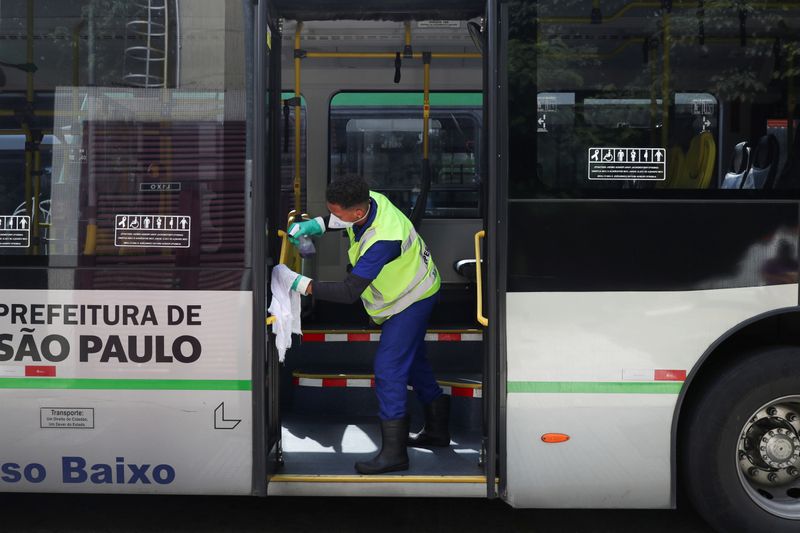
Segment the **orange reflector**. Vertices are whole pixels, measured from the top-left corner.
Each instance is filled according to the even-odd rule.
[[[546,443],[562,443],[567,441],[571,438],[568,435],[559,433],[546,433],[541,436],[541,440]]]

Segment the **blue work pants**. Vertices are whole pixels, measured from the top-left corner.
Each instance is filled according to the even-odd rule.
[[[383,323],[380,340],[374,363],[376,393],[379,404],[379,417],[383,420],[391,420],[406,416],[407,385],[411,385],[420,399],[425,404],[429,404],[443,393],[436,380],[426,356],[425,337],[431,312],[438,298],[438,293],[430,297],[413,304],[401,312],[391,317]]]

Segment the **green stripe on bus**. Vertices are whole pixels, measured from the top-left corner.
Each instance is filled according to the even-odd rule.
[[[507,392],[512,393],[577,393],[600,394],[679,394],[684,382],[554,382],[532,381],[508,381],[507,386]]]
[[[102,379],[80,378],[50,378],[44,377],[22,378],[6,377],[8,378],[0,378],[0,389],[69,389],[92,390],[240,390],[247,391],[252,390],[252,383],[248,380],[205,380],[183,379]]]
[[[361,93],[346,92],[336,94],[331,101],[331,107],[344,106],[423,106],[423,93],[414,92],[410,93],[406,92],[384,93],[379,92]],[[449,92],[430,93],[430,106],[482,106],[482,93],[476,92],[453,93]]]

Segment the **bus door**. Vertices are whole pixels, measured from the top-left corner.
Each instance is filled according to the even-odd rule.
[[[285,134],[276,149],[290,161],[286,168],[303,177],[284,172],[283,204],[270,212],[270,233],[287,228],[286,214],[293,208],[302,215],[307,183],[309,217],[323,214],[326,183],[348,175],[362,176],[414,221],[439,270],[443,284],[425,338],[427,355],[445,394],[451,395],[452,435],[459,451],[410,449],[411,470],[392,478],[393,483],[414,483],[414,492],[430,494],[429,473],[462,489],[466,484],[473,495],[486,494],[480,462],[483,334],[475,320],[475,233],[483,228],[479,146],[483,135],[481,64],[462,20],[451,26],[393,22],[396,41],[348,46],[339,52],[339,42],[349,43],[354,35],[387,31],[389,22],[335,20],[335,12],[326,13],[332,20],[307,20],[305,25],[297,24],[290,7],[280,13],[285,18],[283,46],[290,46],[294,34],[295,60],[283,67],[284,93],[278,129]],[[316,299],[302,314],[303,339],[291,346],[281,370],[281,411],[283,470],[270,478],[269,494],[279,494],[300,489],[304,495],[320,492],[320,474],[333,483],[370,482],[353,474],[353,462],[371,456],[380,444],[380,429],[373,419],[378,407],[373,384],[373,359],[382,331],[370,322],[360,301],[350,306]],[[316,255],[296,262],[296,250],[289,245],[279,259],[294,270],[323,281],[342,279],[347,269],[347,241],[333,231],[316,242]],[[395,82],[395,62],[348,55],[382,53],[389,47],[403,45],[406,27],[418,56],[403,60],[401,83]],[[408,404],[413,432],[422,427],[423,408],[412,392]],[[354,74],[381,69],[380,76],[366,88]],[[466,54],[441,45],[444,39],[463,42]],[[386,483],[381,487],[382,494],[397,494],[408,488]],[[308,143],[307,173],[303,161],[306,123]],[[318,129],[328,118],[328,142]],[[308,120],[302,112],[307,98]],[[427,64],[423,53],[432,52]]]
[[[281,260],[281,254],[287,243],[278,237],[279,230],[286,228],[286,221],[282,215],[281,188],[281,129],[282,119],[281,68],[281,41],[271,1],[259,1],[254,44],[256,69],[255,112],[257,127],[255,135],[261,159],[257,160],[254,183],[260,184],[259,190],[254,189],[254,197],[262,200],[262,211],[254,228],[263,228],[267,232],[259,231],[260,235],[269,237],[265,240],[258,239],[264,247],[263,268],[264,277],[259,292],[266,300],[256,301],[259,327],[268,326],[254,338],[254,342],[260,344],[264,355],[254,362],[254,382],[260,388],[254,400],[263,407],[261,434],[254,439],[254,488],[257,481],[266,489],[267,478],[283,460],[280,446],[281,426],[279,408],[279,358],[270,326],[271,320],[265,316],[266,303],[271,301],[270,286],[271,268]],[[263,469],[257,468],[260,461]]]

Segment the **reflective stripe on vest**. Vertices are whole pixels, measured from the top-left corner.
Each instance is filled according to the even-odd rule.
[[[414,243],[417,237],[417,234],[414,228],[412,227],[409,235],[406,239],[401,246],[401,252],[405,252],[409,250]]]
[[[371,227],[366,230],[359,240],[359,255],[363,254],[363,250],[376,235],[376,231],[374,227]],[[405,239],[401,245],[401,253],[408,251],[414,243],[417,237],[417,233],[412,226],[409,236]]]
[[[393,301],[390,307],[383,308],[385,305],[382,294],[370,284],[369,289],[372,291],[373,303],[363,298],[362,301],[365,307],[372,316],[379,317],[388,317],[408,307],[414,303],[430,289],[433,287],[437,280],[437,271],[435,267],[428,273],[427,267],[424,262],[421,262],[415,279],[410,288]]]
[[[361,237],[359,244],[359,256],[363,254],[365,248],[371,241],[376,235],[376,229],[373,227],[369,227],[364,233]]]

